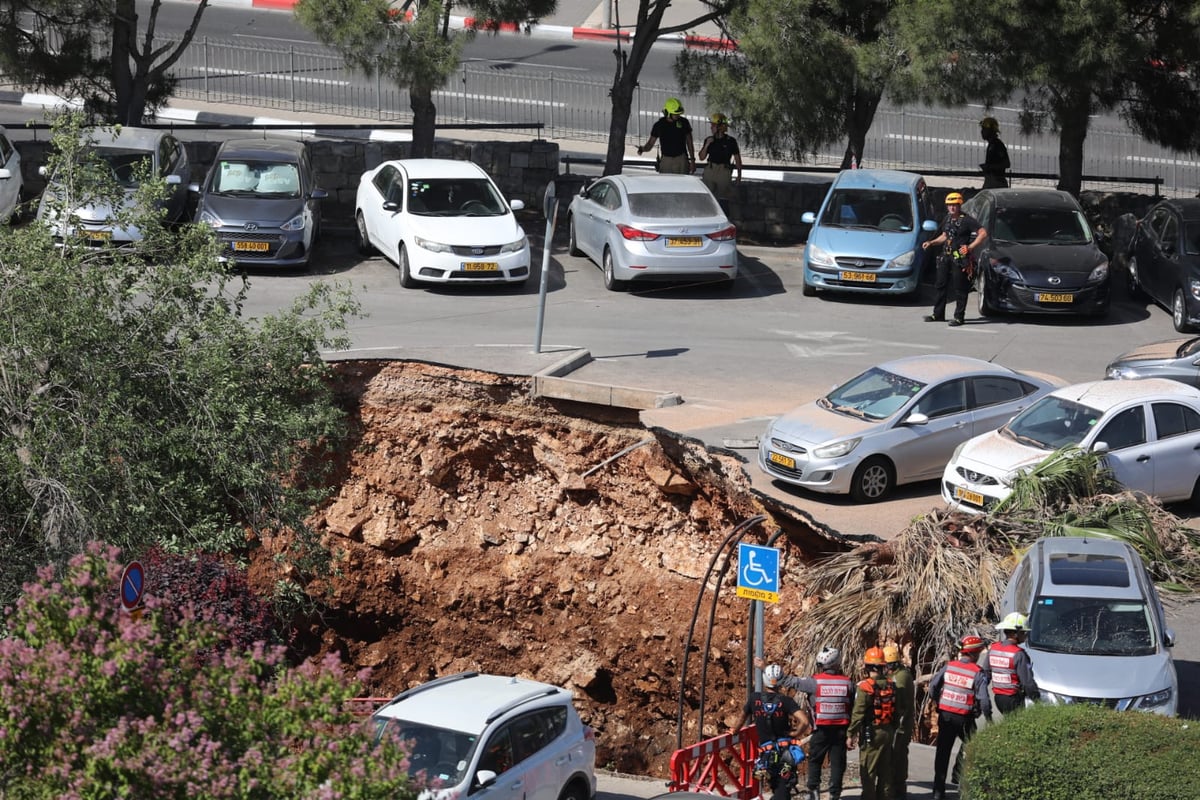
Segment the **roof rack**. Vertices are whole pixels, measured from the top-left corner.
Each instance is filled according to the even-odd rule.
[[[518,706],[538,698],[557,694],[561,691],[559,688],[550,686],[543,689],[532,691],[515,699],[495,710],[487,717],[486,722],[489,724]]]
[[[385,707],[422,692],[440,685],[475,677],[479,675],[479,671],[464,671],[432,680],[415,687],[405,690],[394,697],[382,706]]]

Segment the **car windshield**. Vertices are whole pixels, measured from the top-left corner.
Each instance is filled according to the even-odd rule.
[[[893,415],[908,403],[927,385],[877,367],[873,367],[834,390],[818,401],[819,406],[847,415],[874,421],[883,420]]]
[[[300,177],[296,163],[270,161],[220,160],[216,166],[210,191],[215,194],[251,197],[296,198],[300,197]]]
[[[127,189],[132,189],[137,187],[139,183],[138,178],[148,167],[152,154],[143,151],[113,148],[97,148],[96,152],[99,158],[109,166],[114,177],[121,186]]]
[[[1039,400],[1000,429],[1001,434],[1022,443],[1047,450],[1055,450],[1068,445],[1078,445],[1097,423],[1102,415],[1100,411],[1064,398],[1048,396]]]
[[[1025,207],[1001,207],[997,209],[994,230],[989,232],[997,239],[1024,244],[1051,244],[1077,245],[1090,243],[1092,239],[1090,228],[1080,211],[1069,209],[1049,209]]]
[[[913,231],[913,213],[912,202],[908,194],[874,189],[836,189],[831,195],[825,207],[820,224],[828,226],[867,228],[888,231]]]
[[[408,212],[416,215],[453,217],[464,216],[501,216],[511,212],[508,205],[488,180],[482,178],[428,179],[414,179],[409,182]]]
[[[409,775],[415,778],[423,776],[425,784],[437,784],[448,787],[456,786],[462,782],[471,760],[478,737],[474,734],[446,729],[395,718],[376,716],[376,741],[385,736],[394,737],[403,742],[402,746],[409,755]]]
[[[630,212],[634,218],[645,219],[707,218],[721,216],[722,212],[714,197],[709,192],[656,192],[654,193],[633,193],[629,195]]]
[[[1041,596],[1036,599],[1030,619],[1029,647],[1053,652],[1082,655],[1141,656],[1154,654],[1156,646],[1154,630],[1149,607],[1141,601],[1094,598]]]

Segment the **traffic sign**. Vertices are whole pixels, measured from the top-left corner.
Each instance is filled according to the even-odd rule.
[[[779,575],[780,551],[776,548],[739,543],[738,562],[737,596],[755,600],[770,602],[779,602]]]
[[[125,567],[120,580],[120,589],[121,601],[124,608],[131,611],[139,608],[143,599],[145,584],[144,570],[140,562],[132,561]]]

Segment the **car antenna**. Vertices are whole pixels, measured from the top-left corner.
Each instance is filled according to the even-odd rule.
[[[1007,347],[1016,339],[1015,334],[1007,342],[988,359],[987,358],[988,363],[995,363],[995,359],[999,357],[1002,352],[1007,349]]]

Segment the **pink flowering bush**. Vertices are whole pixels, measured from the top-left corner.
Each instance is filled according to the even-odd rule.
[[[160,623],[162,598],[150,598],[139,620],[121,608],[118,586],[122,566],[117,549],[93,543],[56,579],[51,568],[41,570],[36,581],[26,585],[16,608],[6,609],[5,636],[0,642],[0,796],[17,800],[48,798],[109,799],[114,798],[233,798],[412,799],[417,794],[407,775],[407,759],[393,741],[374,742],[370,727],[344,709],[359,687],[344,679],[336,660],[288,669],[281,648],[258,645],[243,651],[222,647],[221,619],[203,618],[183,607],[168,632]]]

